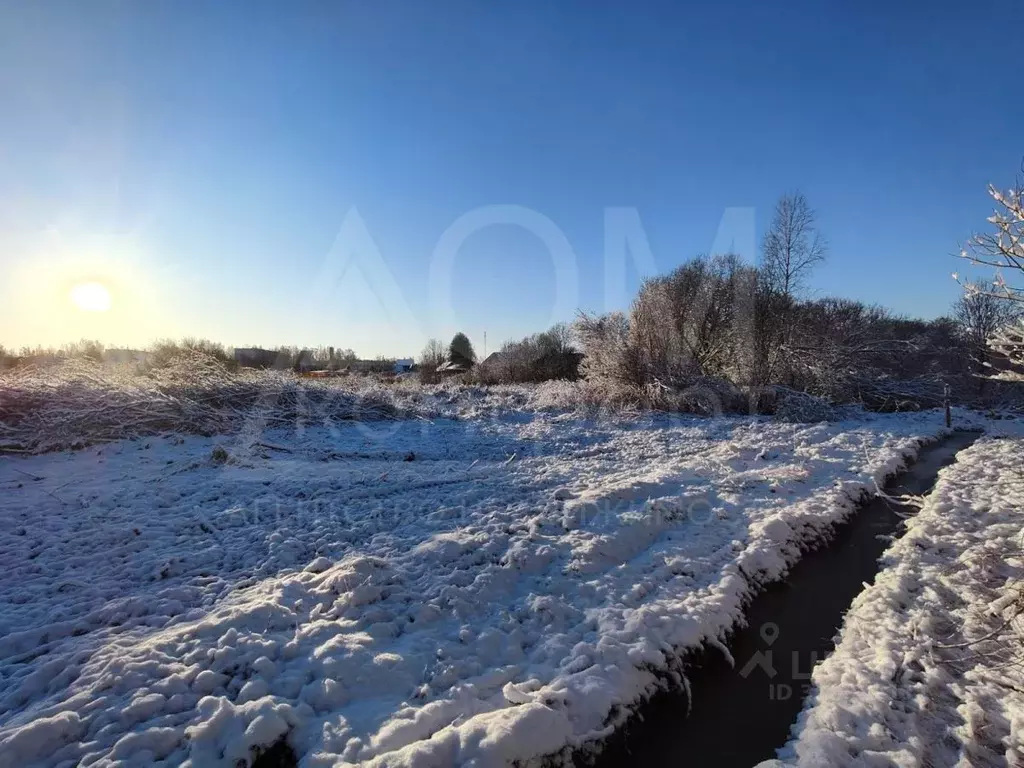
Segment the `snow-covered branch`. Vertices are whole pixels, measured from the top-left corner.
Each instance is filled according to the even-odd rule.
[[[994,332],[989,341],[990,348],[1003,355],[1014,365],[1015,369],[1001,372],[996,378],[1017,381],[1024,381],[1024,318],[1019,318],[1014,322],[1006,325]]]
[[[992,267],[997,270],[990,289],[984,289],[984,293],[1017,302],[1024,302],[1024,288],[1014,284],[1012,276],[1021,277],[1024,272],[1024,179],[1019,178],[1014,188],[1002,192],[990,184],[989,193],[998,207],[987,220],[994,228],[994,232],[975,234],[961,251],[961,257],[973,264]],[[1011,270],[1011,279],[1007,280],[1004,270]]]

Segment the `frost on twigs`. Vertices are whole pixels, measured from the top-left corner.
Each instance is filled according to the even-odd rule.
[[[969,283],[965,285],[966,298],[976,300],[993,299],[1003,302],[1006,315],[998,325],[986,334],[990,349],[1007,360],[1010,367],[994,371],[994,378],[1024,382],[1024,288],[1020,282],[1024,272],[1024,178],[1018,177],[1015,187],[1004,192],[991,185],[988,192],[997,205],[995,212],[987,220],[993,231],[973,236],[961,251],[960,256],[973,264],[992,268],[996,271],[989,283]]]
[[[993,186],[989,186],[989,193],[998,206],[995,213],[986,220],[993,226],[994,231],[975,235],[961,252],[962,257],[977,265],[992,267],[998,270],[994,282],[995,292],[1011,300],[1024,301],[1024,288],[1016,287],[1005,279],[1003,270],[1009,270],[1013,273],[1024,271],[1024,183],[1019,179],[1015,189],[1001,191]]]
[[[996,374],[996,378],[1011,381],[1024,382],[1024,319],[1017,319],[1016,321],[997,330],[989,340],[989,344],[992,349],[1006,357],[1014,367]]]

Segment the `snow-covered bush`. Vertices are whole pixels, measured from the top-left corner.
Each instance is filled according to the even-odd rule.
[[[734,383],[722,377],[696,376],[682,383],[679,389],[670,389],[666,387],[659,387],[663,409],[681,412],[708,415],[718,415],[744,412],[748,407],[748,400]]]
[[[708,258],[701,257],[685,263],[666,275],[645,279],[631,308],[628,326],[628,341],[644,381],[657,381],[669,386],[684,388],[693,376],[736,376],[740,354],[753,332],[754,294],[757,289],[756,271],[742,264],[735,254]]]
[[[832,298],[797,304],[788,343],[781,350],[782,362],[771,382],[817,395],[835,403],[860,403],[871,409],[894,410],[916,409],[940,405],[945,384],[962,385],[968,372],[968,353],[958,329],[953,322],[942,318],[928,322],[897,317],[880,307],[868,306],[856,301]],[[956,386],[962,396],[970,394],[969,387]]]
[[[538,385],[530,404],[538,409],[573,410],[583,412],[592,417],[642,411],[650,408],[650,402],[641,386],[622,383],[607,379],[594,378],[574,381],[562,380],[549,381]]]
[[[602,315],[590,314],[581,312],[573,327],[584,354],[580,372],[588,379],[627,385],[639,385],[645,380],[637,352],[630,340],[630,325],[627,316],[620,312],[613,312]]]
[[[895,316],[881,308],[841,299],[799,301],[780,294],[733,256],[690,261],[668,275],[645,280],[629,314],[582,315],[575,326],[585,355],[581,368],[586,378],[602,391],[603,403],[630,402],[640,407],[687,412],[710,413],[762,410],[770,405],[743,397],[740,388],[754,393],[767,386],[778,385],[810,394],[830,404],[860,404],[870,409],[886,411],[913,410],[941,406],[947,384],[951,386],[960,403],[979,394],[969,375],[969,354],[957,326],[950,320],[919,321]]]
[[[715,415],[747,412],[748,400],[742,391],[726,379],[710,377],[692,377],[687,386],[680,388],[669,387],[658,382],[637,385],[600,378],[592,378],[575,381],[550,381],[539,386],[530,401],[533,408],[582,410],[591,415],[619,415],[632,412],[653,411]]]
[[[773,415],[777,420],[795,423],[811,423],[835,420],[836,412],[832,405],[823,399],[807,393],[783,387],[774,387],[774,398]]]
[[[148,369],[157,369],[177,364],[180,366],[182,360],[188,361],[197,357],[213,359],[225,365],[233,365],[233,360],[223,345],[204,339],[186,338],[179,341],[165,339],[155,342],[148,351],[144,365]]]

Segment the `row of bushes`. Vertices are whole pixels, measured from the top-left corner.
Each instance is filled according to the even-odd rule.
[[[581,314],[572,326],[563,324],[506,345],[460,378],[468,383],[512,384],[584,379],[571,393],[580,405],[703,413],[720,412],[774,413],[785,418],[828,414],[832,405],[856,403],[880,412],[940,406],[950,392],[954,401],[979,406],[1019,400],[1019,384],[994,382],[981,374],[998,361],[986,347],[984,325],[991,308],[970,292],[957,306],[957,319],[915,320],[895,315],[879,307],[842,299],[798,300],[778,290],[762,272],[728,255],[693,259],[667,274],[645,280],[628,313]],[[139,372],[163,369],[184,357],[203,356],[233,371],[237,364],[222,345],[203,340],[187,339],[180,342],[162,341],[149,348]],[[48,360],[79,359],[102,361],[108,352],[94,342],[82,342],[56,350],[26,350],[20,359]],[[437,358],[446,359],[450,352],[437,343]],[[303,351],[294,350],[294,360],[302,360]],[[335,350],[323,350],[331,360]],[[1005,322],[1000,314],[990,321]]]
[[[628,313],[582,314],[571,328],[564,326],[511,343],[477,369],[475,379],[483,383],[513,383],[585,377],[588,396],[608,404],[693,412],[732,411],[773,413],[794,407],[826,413],[831,404],[859,404],[874,411],[891,411],[937,407],[945,401],[948,387],[955,401],[978,405],[1018,396],[1018,389],[993,383],[980,375],[994,360],[977,338],[977,323],[961,304],[957,319],[916,320],[896,315],[882,308],[844,299],[799,300],[777,289],[768,276],[731,255],[695,258],[667,274],[645,280]]]
[[[817,396],[831,403],[859,403],[873,410],[900,410],[940,405],[948,384],[960,400],[979,396],[971,339],[955,321],[945,318],[929,321],[907,319],[876,307],[844,299],[796,300],[771,288],[761,273],[733,256],[693,259],[667,275],[645,280],[629,312],[581,316],[575,327],[585,354],[582,371],[587,378],[610,381],[640,391],[652,384],[671,392],[687,391],[698,381],[717,378],[750,392],[770,387]]]
[[[558,379],[574,380],[578,378],[582,355],[574,345],[572,328],[565,324],[557,324],[547,331],[529,336],[519,341],[506,342],[500,350],[481,363],[474,372],[475,380],[485,384],[506,383],[533,383]]]
[[[198,355],[204,358],[210,358],[230,367],[234,365],[233,358],[225,346],[208,340],[187,337],[179,341],[165,339],[156,342],[145,350],[107,349],[101,342],[85,339],[56,348],[32,347],[22,347],[17,353],[0,346],[0,368],[11,368],[33,364],[59,363],[63,361],[84,360],[99,363],[136,363],[148,369],[162,368],[183,357]]]
[[[99,363],[134,363],[144,370],[162,369],[183,358],[198,356],[215,360],[232,371],[240,364],[246,367],[258,367],[282,369],[323,368],[330,370],[344,369],[358,358],[352,350],[321,347],[312,349],[282,346],[272,350],[259,350],[267,359],[247,364],[245,360],[239,363],[232,350],[221,344],[204,339],[187,337],[180,340],[162,339],[143,350],[107,349],[98,341],[86,340],[64,345],[58,348],[24,347],[16,353],[0,346],[0,368],[9,368],[32,364],[44,364],[72,360],[86,360]],[[393,362],[382,357],[378,360],[380,372],[391,372],[395,366]]]

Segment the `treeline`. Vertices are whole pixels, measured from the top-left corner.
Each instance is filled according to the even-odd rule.
[[[646,279],[628,311],[603,314],[581,313],[571,330],[562,327],[504,346],[498,361],[477,376],[485,382],[512,382],[567,378],[583,375],[590,398],[607,405],[626,404],[680,411],[739,411],[772,412],[797,402],[805,409],[818,405],[857,403],[874,410],[902,410],[938,406],[949,392],[956,401],[980,404],[1001,397],[1006,391],[988,377],[1008,363],[987,341],[1016,317],[1013,308],[970,283],[950,316],[928,321],[908,318],[877,306],[840,298],[807,299],[802,296],[811,271],[827,257],[828,247],[806,198],[798,193],[781,197],[763,241],[760,264],[753,267],[734,255],[699,256],[663,275]]]
[[[150,368],[164,367],[176,360],[187,356],[198,355],[219,361],[230,367],[234,362],[230,349],[221,344],[209,340],[187,337],[180,340],[159,340],[143,350],[108,348],[98,341],[85,339],[58,347],[24,346],[16,351],[7,349],[0,345],[0,369],[32,364],[48,364],[71,360],[86,360],[98,363],[133,363]]]
[[[57,362],[68,359],[88,359],[97,362],[102,362],[106,353],[104,346],[100,342],[82,339],[82,341],[65,344],[60,347],[24,346],[17,350],[9,349],[0,344],[0,368],[15,366],[24,362]]]
[[[521,340],[506,342],[497,353],[487,360],[477,370],[476,379],[482,383],[531,383],[559,379],[574,380],[578,378],[580,365],[583,356],[577,349],[572,328],[564,323],[555,325],[547,331],[531,335]]]
[[[65,360],[81,359],[101,363],[134,363],[143,368],[162,368],[181,360],[197,356],[218,361],[230,369],[240,366],[299,370],[309,368],[336,370],[346,368],[357,361],[358,357],[352,350],[325,346],[310,348],[283,346],[271,349],[254,349],[255,356],[236,355],[236,350],[214,341],[190,337],[178,340],[162,339],[141,350],[108,348],[98,341],[83,340],[58,347],[25,346],[16,351],[0,346],[0,368],[7,368],[28,364],[58,363]],[[392,371],[394,360],[380,357],[373,361],[362,361],[376,363],[381,370]],[[243,353],[250,350],[237,350]]]
[[[782,393],[795,391],[820,397],[832,403],[860,403],[877,411],[936,406],[942,402],[945,384],[955,385],[960,395],[978,384],[971,377],[975,351],[962,327],[954,319],[917,320],[895,315],[880,307],[844,299],[799,300],[779,290],[766,271],[743,264],[736,256],[697,257],[666,275],[645,280],[629,312],[581,316],[575,326],[584,355],[581,371],[589,381],[603,384],[609,398],[639,400],[646,406],[680,410],[772,410]]]

